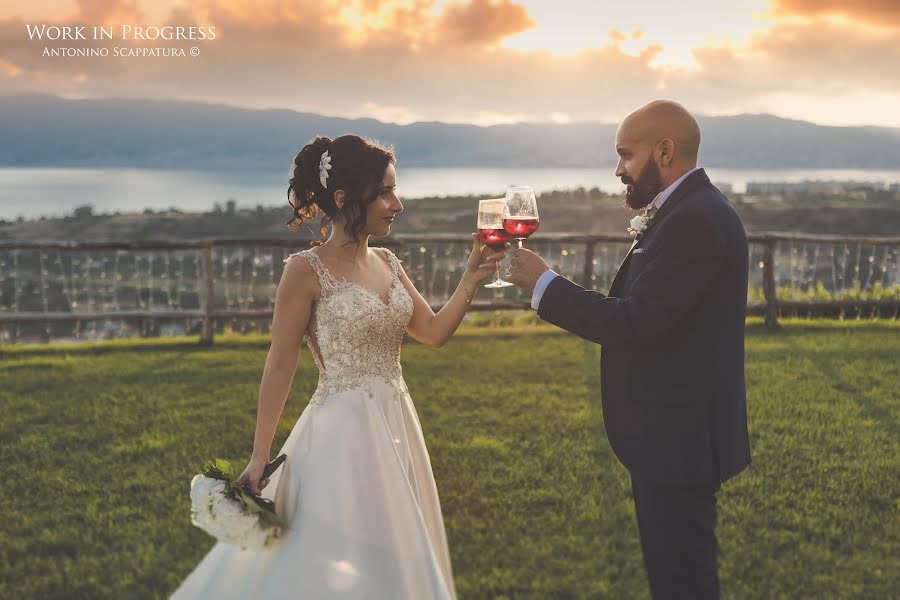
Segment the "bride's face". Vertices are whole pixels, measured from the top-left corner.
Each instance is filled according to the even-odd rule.
[[[366,219],[366,229],[369,235],[376,236],[384,236],[390,233],[391,226],[397,214],[403,211],[403,206],[395,192],[396,186],[396,173],[393,165],[389,164],[386,169],[381,183],[375,191],[376,199],[367,206]]]

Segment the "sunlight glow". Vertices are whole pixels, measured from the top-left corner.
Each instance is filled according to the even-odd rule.
[[[651,65],[660,68],[695,68],[697,64],[691,51],[695,48],[713,45],[723,40],[740,43],[754,33],[767,29],[771,23],[766,16],[768,5],[765,0],[734,0],[717,4],[701,0],[685,0],[679,3],[665,3],[652,0],[633,0],[624,11],[621,3],[608,0],[557,0],[551,3],[534,0],[522,0],[537,27],[504,40],[503,47],[525,50],[546,50],[555,55],[573,55],[585,50],[601,48],[613,44],[629,55],[636,56],[651,46],[662,46]],[[627,32],[622,35],[610,32]]]

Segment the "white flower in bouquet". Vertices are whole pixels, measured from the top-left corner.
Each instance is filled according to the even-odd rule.
[[[211,522],[211,506],[213,498],[217,495],[224,493],[225,487],[225,482],[199,474],[197,474],[191,481],[190,495],[192,504],[191,513],[191,520],[193,524],[199,526]]]
[[[252,531],[260,527],[258,513],[248,513],[240,502],[231,499],[224,494],[220,494],[212,499],[211,513],[217,530],[219,539],[246,547],[252,542]]]
[[[222,542],[237,545],[243,549],[265,547],[271,540],[280,537],[286,525],[276,514],[274,504],[271,500],[253,495],[247,487],[235,483],[234,471],[230,462],[217,459],[205,463],[203,471],[192,478],[190,491],[191,503],[191,523]],[[266,467],[263,477],[268,477],[284,460],[285,455],[281,455]]]

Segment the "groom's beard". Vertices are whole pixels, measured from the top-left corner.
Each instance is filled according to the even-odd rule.
[[[626,190],[625,197],[625,203],[627,207],[634,209],[640,209],[650,204],[663,188],[659,167],[651,157],[639,174],[636,181],[624,175],[621,179],[623,183],[632,185],[630,191]]]

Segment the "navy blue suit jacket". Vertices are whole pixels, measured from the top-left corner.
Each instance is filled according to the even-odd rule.
[[[748,244],[743,224],[734,209],[701,168],[690,175],[673,191],[624,260],[607,295],[584,288],[561,276],[553,279],[543,294],[538,310],[539,318],[601,345],[601,393],[605,427],[612,449],[631,474],[649,481],[680,483],[721,482],[743,470],[751,461],[747,424],[744,370],[744,335],[748,278]]]

